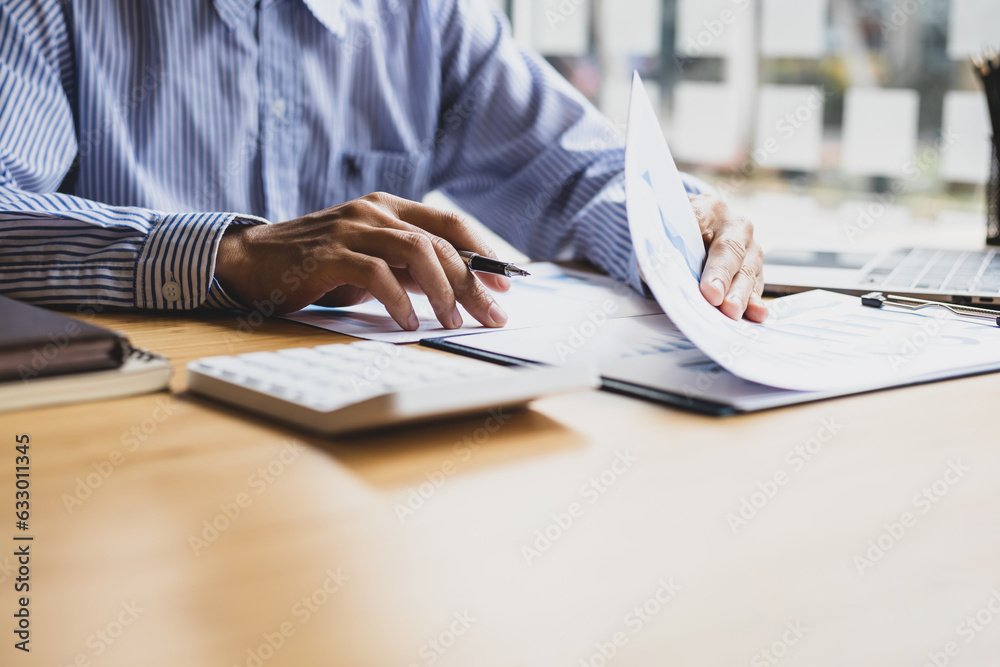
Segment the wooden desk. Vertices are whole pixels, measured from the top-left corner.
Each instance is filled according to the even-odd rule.
[[[252,335],[239,336],[234,316],[103,315],[95,321],[126,331],[137,344],[167,354],[177,366],[170,393],[0,416],[5,544],[0,556],[4,626],[13,626],[13,475],[15,434],[30,433],[32,507],[30,655],[14,651],[9,629],[0,652],[2,665],[343,666],[768,665],[923,665],[954,640],[952,665],[993,665],[1000,652],[1000,452],[996,421],[1000,374],[725,419],[696,416],[597,391],[539,401],[495,430],[483,417],[354,439],[321,441],[185,395],[185,363],[200,356],[330,342],[340,337],[292,323],[271,320]],[[743,497],[762,505],[734,534],[726,515],[739,513]],[[886,554],[859,573],[857,562],[888,529],[899,536],[881,537]],[[944,478],[934,503],[914,497]],[[800,466],[794,448],[819,446]],[[981,631],[961,623],[978,612]],[[789,477],[782,487],[769,482],[782,471]],[[900,528],[904,511],[915,520]]]

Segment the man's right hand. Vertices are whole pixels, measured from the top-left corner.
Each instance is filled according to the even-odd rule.
[[[505,291],[511,286],[507,277],[470,272],[455,249],[471,250],[494,258],[494,253],[459,215],[383,193],[376,193],[299,218],[269,225],[231,225],[222,237],[217,255],[215,276],[226,292],[244,304],[271,299],[277,289],[284,299],[275,312],[292,312],[314,303],[326,306],[350,306],[376,297],[402,329],[415,330],[420,324],[406,291],[426,294],[441,325],[450,329],[461,327],[463,320],[455,303],[459,303],[484,326],[501,327],[508,319],[488,290]]]

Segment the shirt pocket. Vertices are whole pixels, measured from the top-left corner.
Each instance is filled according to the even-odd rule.
[[[429,188],[431,157],[428,151],[396,152],[370,150],[372,151],[344,151],[335,158],[339,163],[334,172],[340,176],[333,184],[338,201],[345,202],[375,192],[382,191],[404,198],[419,201],[425,196]]]

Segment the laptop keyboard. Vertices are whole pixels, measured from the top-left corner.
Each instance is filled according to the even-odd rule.
[[[1000,294],[1000,255],[993,251],[974,251],[919,249],[901,249],[888,255],[864,277],[863,284],[879,288],[900,290],[915,289],[924,290],[970,292],[985,294]]]

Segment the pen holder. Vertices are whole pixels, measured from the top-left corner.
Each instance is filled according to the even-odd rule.
[[[998,137],[994,137],[991,141],[991,165],[988,184],[986,188],[987,202],[987,235],[986,244],[991,245],[1000,245],[1000,149],[997,144]]]

